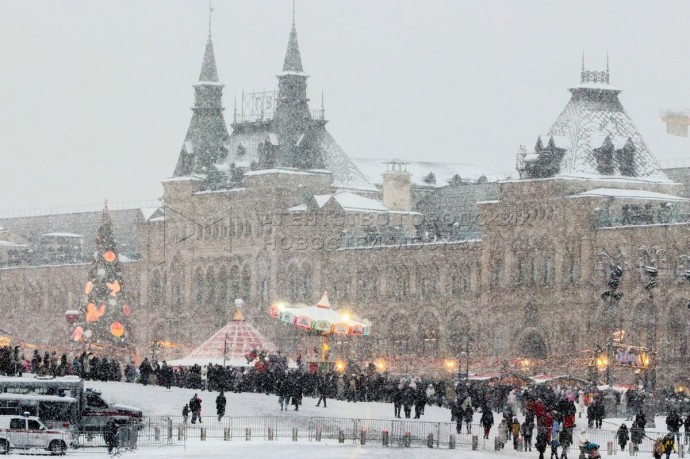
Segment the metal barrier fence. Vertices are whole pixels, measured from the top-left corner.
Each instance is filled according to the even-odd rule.
[[[220,421],[215,417],[209,416],[194,424],[180,416],[145,417],[141,424],[119,426],[117,437],[119,450],[145,447],[185,445],[189,442],[221,439],[227,441],[276,440],[310,441],[335,440],[350,443],[383,445],[393,447],[423,447],[444,448],[463,447],[468,449],[473,447],[473,437],[477,437],[476,449],[493,451],[498,433],[496,424],[492,428],[487,439],[483,439],[483,428],[477,424],[472,424],[468,433],[467,425],[463,423],[461,433],[456,433],[456,422],[432,422],[408,419],[383,420],[324,417],[302,417],[281,415],[268,416],[224,417]],[[71,448],[95,448],[105,450],[107,446],[102,431],[91,431],[74,437],[67,433],[62,437],[65,445]],[[589,441],[599,444],[602,455],[606,455],[610,444],[612,454],[621,453],[615,430],[588,429]],[[657,432],[648,432],[638,447],[639,454],[646,455],[652,451]],[[680,433],[676,448],[688,451],[688,437]],[[24,439],[17,437],[16,444],[28,445],[38,440],[27,435]],[[573,444],[570,448],[570,454],[577,454],[578,427],[573,434]],[[509,438],[505,447],[508,451],[513,447]],[[7,448],[0,439],[0,453]],[[532,440],[532,448],[536,439],[536,428]],[[35,448],[50,448],[36,444]],[[624,456],[630,451],[628,443]],[[53,443],[53,447],[57,448],[59,444]]]

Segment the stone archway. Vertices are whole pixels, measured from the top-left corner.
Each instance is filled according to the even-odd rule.
[[[546,359],[549,353],[547,344],[541,332],[532,328],[524,331],[518,341],[518,345],[517,349],[519,349],[522,357],[533,359]]]

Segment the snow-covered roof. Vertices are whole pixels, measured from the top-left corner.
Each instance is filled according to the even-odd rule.
[[[604,82],[583,81],[582,83],[571,88],[572,97],[547,134],[568,139],[568,145],[560,164],[560,170],[555,176],[564,177],[597,178],[605,175],[599,171],[595,150],[601,147],[604,140],[609,137],[615,148],[622,147],[629,141],[634,151],[634,171],[633,176],[641,180],[652,182],[670,183],[650,149],[635,125],[623,107],[618,97],[620,90]],[[624,176],[616,165],[613,173],[607,176]]]
[[[153,216],[160,208],[158,207],[145,207],[140,209],[145,220],[147,220]]]
[[[461,163],[439,162],[411,161],[405,163],[407,172],[412,173],[411,184],[418,187],[432,187],[436,188],[447,186],[453,177],[457,175],[464,181],[477,182],[483,175],[489,183],[505,179],[505,175],[477,166]],[[383,180],[382,175],[386,170],[386,164],[392,163],[390,159],[356,158],[351,161],[357,166],[371,183],[382,186]],[[432,172],[436,178],[435,183],[428,183],[423,180]],[[403,162],[396,159],[396,162]]]
[[[50,233],[46,233],[41,236],[46,237],[56,237],[75,238],[83,238],[84,236],[80,234],[71,233],[65,232],[52,232]]]
[[[193,174],[195,175],[190,175],[174,177],[170,177],[161,181],[164,183],[172,182],[193,181],[203,181],[206,177],[201,174]]]
[[[53,402],[76,403],[76,398],[67,396],[45,395],[26,394],[4,393],[0,393],[0,400],[12,400],[35,401]]]
[[[333,199],[346,211],[368,211],[385,212],[390,210],[380,201],[368,198],[349,192],[340,192],[333,195],[331,199]]]
[[[255,176],[273,174],[303,175],[314,175],[318,173],[320,174],[324,172],[316,172],[308,170],[304,170],[289,168],[274,168],[270,169],[264,169],[252,171],[245,172],[244,176]]]
[[[10,241],[0,240],[0,247],[9,248],[19,248],[28,247],[28,245],[26,244],[21,244],[14,242]]]
[[[325,128],[319,128],[315,135],[315,144],[323,157],[324,170],[333,174],[333,187],[337,189],[371,191],[377,191],[377,189],[357,167],[335,141]],[[248,163],[259,162],[259,145],[268,140],[272,145],[277,146],[281,144],[280,137],[271,129],[271,123],[267,122],[263,125],[250,128],[236,126],[236,131],[231,134],[228,143],[228,153],[225,164],[235,163],[239,168],[240,161]],[[243,148],[243,154],[239,156],[237,150],[241,144]],[[258,171],[249,171],[250,175]]]
[[[649,200],[672,202],[686,202],[689,200],[682,197],[661,193],[643,190],[611,188],[598,188],[570,196],[573,197],[602,197],[624,199]]]

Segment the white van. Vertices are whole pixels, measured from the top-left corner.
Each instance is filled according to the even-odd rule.
[[[5,454],[12,449],[20,449],[24,450],[35,449],[47,450],[53,454],[64,455],[68,445],[71,441],[71,434],[65,430],[50,430],[42,423],[38,417],[32,416],[6,415],[0,415],[0,454]]]

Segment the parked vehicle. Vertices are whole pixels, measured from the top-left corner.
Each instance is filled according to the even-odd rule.
[[[67,445],[72,442],[72,436],[67,430],[49,429],[44,425],[38,417],[25,415],[0,415],[0,453],[5,454],[13,449],[26,450],[36,449],[49,451],[53,454],[59,455],[63,455],[67,449]]]
[[[109,419],[114,419],[118,424],[133,423],[141,423],[142,413],[139,408],[123,405],[109,403],[102,398],[101,392],[88,388],[84,388],[84,381],[76,376],[66,376],[64,377],[36,377],[32,378],[0,377],[0,413],[20,415],[27,411],[43,420],[50,427],[66,428],[75,431],[102,431]]]

